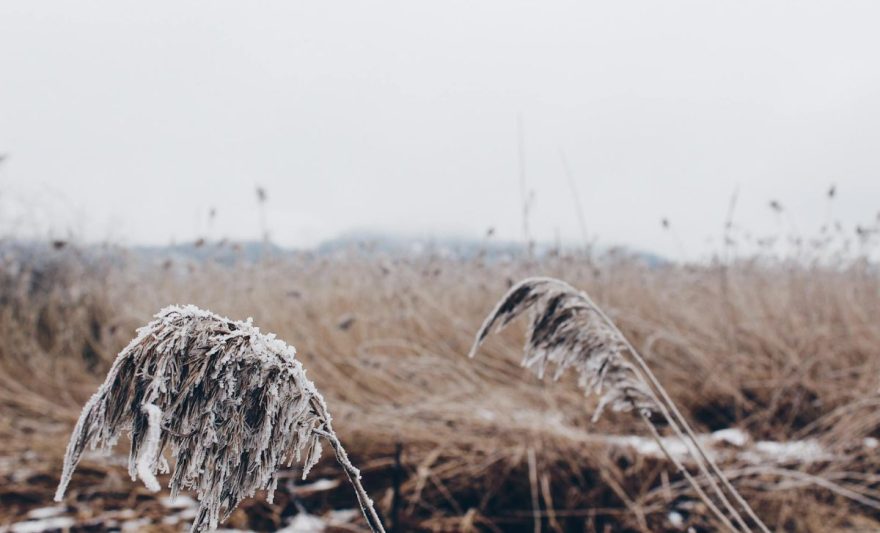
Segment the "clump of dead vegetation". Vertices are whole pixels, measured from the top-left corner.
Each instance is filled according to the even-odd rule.
[[[465,360],[475,330],[498,297],[526,276],[552,276],[586,292],[643,358],[719,469],[771,530],[818,531],[880,528],[880,466],[875,447],[880,435],[880,302],[880,275],[870,260],[791,261],[770,255],[699,265],[647,264],[622,252],[590,257],[563,253],[534,260],[488,256],[465,260],[438,255],[406,258],[356,251],[331,258],[307,254],[249,262],[158,260],[154,264],[115,253],[96,263],[73,246],[48,250],[45,264],[7,258],[3,266],[0,344],[0,524],[25,520],[29,511],[49,505],[62,467],[66,435],[136,328],[169,301],[186,301],[228,316],[247,317],[297,344],[297,356],[332,409],[339,437],[364,472],[365,486],[385,524],[400,531],[534,531],[536,523],[544,530],[709,531],[725,527],[673,462],[638,439],[654,440],[638,413],[616,413],[612,401],[601,420],[590,421],[599,404],[585,398],[574,375],[566,374],[552,387],[519,368],[524,329],[518,322],[484,342],[476,359]],[[163,528],[160,498],[127,482],[127,462],[85,454],[69,485],[65,505],[79,523],[96,524],[127,509]],[[274,531],[305,511],[316,515],[358,507],[357,497],[344,483],[303,491],[292,481],[303,472],[281,470],[274,505],[246,497],[225,526]],[[690,454],[676,452],[672,427],[653,414],[663,445],[692,472],[703,490],[719,503]],[[333,463],[321,460],[309,479],[344,478]],[[736,429],[743,439],[713,437],[715,431]],[[171,479],[157,472],[161,484]]]
[[[607,316],[586,293],[578,291],[563,281],[551,278],[528,278],[514,285],[498,303],[480,329],[470,353],[471,358],[489,334],[500,331],[521,314],[529,312],[531,317],[522,365],[535,371],[539,378],[543,378],[546,366],[556,364],[554,379],[558,379],[568,369],[574,369],[579,375],[579,386],[588,393],[594,392],[602,396],[592,418],[596,422],[607,404],[619,412],[637,411],[666,457],[674,464],[717,519],[731,531],[752,531],[741,511],[762,531],[768,532],[766,527],[709,456],[688,423],[640,354]],[[657,413],[688,449],[692,458],[722,505],[718,507],[678,458],[667,450],[652,417]]]
[[[170,484],[172,498],[184,490],[192,490],[201,503],[191,530],[217,529],[218,523],[228,518],[243,498],[253,496],[258,489],[268,490],[268,502],[273,502],[280,467],[301,461],[303,480],[320,459],[323,439],[328,439],[353,486],[371,531],[383,531],[372,504],[361,484],[359,471],[351,464],[334,431],[325,402],[295,356],[295,349],[271,335],[264,335],[249,322],[236,322],[192,306],[162,309],[151,323],[139,329],[137,337],[119,354],[104,383],[86,404],[70,439],[55,500],[60,502],[85,449],[99,447],[109,452],[124,431],[132,439],[128,471],[133,480],[139,477],[152,493],[162,490],[156,474],[170,471],[162,450],[170,448],[174,463]]]

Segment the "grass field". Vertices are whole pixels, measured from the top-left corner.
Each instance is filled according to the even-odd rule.
[[[584,396],[572,376],[542,381],[520,366],[524,328],[521,323],[488,340],[474,360],[466,357],[481,321],[511,284],[529,275],[555,276],[591,294],[633,342],[736,486],[771,529],[785,531],[880,531],[880,276],[867,260],[815,261],[757,257],[700,265],[648,264],[628,254],[547,254],[539,259],[486,257],[458,259],[438,255],[400,256],[354,250],[330,255],[300,254],[224,265],[207,260],[143,261],[121,249],[85,249],[57,243],[32,254],[6,252],[0,278],[0,527],[40,523],[91,531],[124,526],[141,530],[179,531],[190,517],[187,499],[171,503],[127,478],[124,442],[112,457],[87,456],[74,476],[63,506],[50,509],[66,442],[81,407],[98,386],[116,355],[155,312],[172,303],[192,303],[235,319],[253,318],[255,324],[291,343],[330,407],[336,428],[390,531],[643,531],[712,531],[718,528],[707,509],[648,438],[637,418],[625,413],[607,413],[595,425],[589,420],[597,399]],[[295,470],[285,475],[271,506],[260,495],[243,503],[225,527],[272,531],[296,521],[301,532],[307,512],[335,531],[360,531],[353,492],[327,454],[304,485]]]

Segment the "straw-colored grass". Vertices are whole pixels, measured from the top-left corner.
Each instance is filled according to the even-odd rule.
[[[617,412],[637,412],[664,454],[687,480],[699,498],[728,530],[735,532],[749,532],[753,529],[742,516],[741,509],[763,533],[769,533],[765,525],[729,481],[701,444],[688,423],[638,351],[589,296],[564,282],[553,278],[528,278],[513,286],[490,313],[478,333],[470,354],[472,358],[490,333],[499,332],[520,315],[528,313],[530,317],[523,367],[531,368],[542,379],[548,365],[557,365],[554,378],[558,380],[568,368],[579,374],[578,385],[588,393],[594,392],[600,395],[600,401],[592,418],[593,422],[599,419],[605,406],[609,405]],[[659,433],[657,414],[662,423],[669,426],[688,449],[701,474],[721,503],[720,508],[679,459],[667,449]]]
[[[638,350],[697,434],[736,426],[756,440],[812,439],[828,454],[812,460],[748,463],[739,454],[718,452],[719,468],[772,530],[813,531],[879,529],[880,465],[871,439],[880,437],[880,282],[873,266],[858,262],[832,268],[765,261],[740,262],[717,267],[646,266],[617,254],[589,262],[584,257],[549,257],[539,262],[396,258],[351,254],[331,259],[306,255],[227,267],[209,262],[146,265],[114,255],[98,261],[70,247],[52,252],[43,265],[3,266],[0,312],[0,476],[0,524],[23,519],[28,510],[49,504],[61,470],[65,442],[79,413],[137,327],[167,303],[191,303],[237,319],[252,316],[255,323],[297,346],[297,356],[333,410],[335,425],[387,525],[400,531],[534,531],[535,522],[546,531],[675,530],[680,524],[706,530],[722,526],[671,462],[607,440],[607,435],[647,435],[639,418],[611,412],[593,424],[594,398],[585,399],[573,376],[550,386],[519,367],[523,331],[518,324],[485,342],[475,360],[465,357],[485,314],[514,281],[532,275],[558,277],[587,292]],[[125,465],[86,455],[71,480],[66,500],[83,520],[99,520],[125,507],[153,519],[159,528],[165,511],[153,495],[125,480]],[[356,508],[355,496],[343,487],[319,493],[300,493],[282,475],[273,505],[245,499],[227,526],[269,530],[283,525],[301,507],[318,514],[331,508]],[[320,461],[309,478],[340,476],[330,462]]]

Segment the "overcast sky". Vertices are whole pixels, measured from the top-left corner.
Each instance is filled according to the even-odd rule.
[[[839,191],[831,212],[849,228],[874,220],[880,207],[880,2],[663,1],[577,2],[516,1],[284,2],[40,2],[7,0],[0,3],[0,152],[8,155],[0,167],[0,232],[134,243],[162,243],[207,237],[260,238],[255,186],[268,190],[267,221],[274,240],[286,245],[308,245],[350,230],[480,237],[492,226],[500,239],[522,238],[516,117],[522,116],[526,181],[535,198],[530,220],[534,238],[577,242],[582,238],[575,199],[559,155],[566,153],[590,237],[605,245],[623,244],[669,254],[699,254],[717,244],[732,192],[739,190],[735,221],[758,234],[792,228],[813,233],[829,216],[825,193],[832,182]],[[782,202],[788,214],[778,217],[767,207],[771,198]],[[660,227],[667,216],[682,243]]]

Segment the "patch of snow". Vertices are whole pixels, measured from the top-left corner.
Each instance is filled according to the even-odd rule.
[[[171,509],[181,509],[194,508],[198,507],[198,503],[192,498],[186,495],[178,495],[177,498],[165,497],[160,498],[160,503],[165,507]]]
[[[809,463],[834,459],[832,455],[815,439],[782,442],[772,441],[762,441],[754,442],[746,432],[735,428],[730,428],[717,431],[711,434],[702,434],[697,436],[697,440],[710,458],[716,459],[722,454],[727,453],[731,457],[729,448],[726,452],[724,446],[732,446],[739,449],[735,454],[736,458],[752,464],[770,463]],[[638,455],[666,459],[660,444],[675,458],[684,461],[691,460],[689,446],[679,438],[672,436],[661,437],[659,443],[651,437],[636,435],[595,436],[594,440],[608,445],[632,448]],[[863,442],[866,448],[880,447],[880,440],[869,438]]]
[[[62,530],[74,526],[76,522],[73,518],[64,516],[62,517],[52,517],[40,520],[36,520],[16,523],[11,525],[9,529],[10,533],[39,533],[51,530]]]
[[[27,518],[36,520],[54,517],[61,515],[67,512],[67,505],[60,505],[58,506],[44,507],[31,510],[27,514]]]
[[[334,510],[327,513],[326,517],[328,524],[338,526],[353,523],[361,514],[359,510],[355,509],[344,509],[340,510]]]
[[[748,434],[742,430],[737,428],[728,428],[713,432],[710,437],[711,441],[714,443],[724,443],[741,448],[746,446],[749,442],[750,438]]]
[[[198,514],[198,509],[195,507],[191,507],[183,510],[175,515],[182,520],[186,521],[195,519]]]
[[[676,529],[680,530],[684,528],[684,517],[679,513],[675,511],[668,512],[667,518],[671,526]]]
[[[295,516],[287,526],[278,530],[278,533],[318,533],[323,532],[326,528],[326,524],[323,520],[316,516],[305,513],[300,513]]]
[[[497,418],[495,413],[488,409],[480,407],[476,411],[477,416],[484,420],[489,421],[493,421]]]
[[[140,518],[142,519],[128,521],[121,523],[121,531],[126,532],[135,532],[143,530],[147,526],[148,526],[153,522],[148,518]]]
[[[798,441],[781,442],[771,441],[760,441],[755,444],[752,450],[742,455],[754,462],[762,462],[768,459],[779,463],[790,462],[806,463],[819,461],[832,458],[816,440],[810,439]]]
[[[293,490],[298,494],[320,492],[330,490],[337,488],[340,484],[340,480],[329,479],[323,478],[325,479],[319,479],[312,483],[301,485],[296,485]]]
[[[650,437],[644,437],[636,435],[619,435],[617,436],[610,436],[605,440],[610,444],[629,447],[640,455],[651,457],[666,458],[663,450],[656,440]],[[663,446],[672,456],[679,458],[683,458],[687,457],[689,453],[687,445],[679,439],[674,437],[664,437],[660,439]]]
[[[863,444],[865,448],[871,449],[875,449],[880,445],[880,441],[877,439],[873,437],[868,437],[863,440]]]

